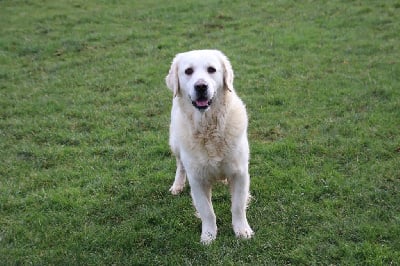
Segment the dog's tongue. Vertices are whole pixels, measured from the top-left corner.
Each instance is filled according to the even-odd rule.
[[[208,106],[208,100],[197,100],[196,103],[197,106],[202,107]]]

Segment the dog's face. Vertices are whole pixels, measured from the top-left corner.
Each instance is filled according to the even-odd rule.
[[[189,52],[178,54],[173,61],[170,71],[166,78],[167,86],[174,92],[174,96],[181,97],[187,97],[187,100],[191,102],[195,108],[201,111],[208,110],[217,94],[225,89],[228,90],[233,90],[233,73],[232,68],[227,58],[220,52],[216,50],[196,50]]]

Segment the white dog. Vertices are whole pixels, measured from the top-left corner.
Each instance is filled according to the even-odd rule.
[[[245,106],[234,91],[233,84],[233,71],[231,65],[226,56],[217,50],[195,50],[176,55],[166,78],[166,85],[174,92],[173,104],[171,113],[170,136],[170,146],[176,157],[177,165],[175,180],[170,190],[175,195],[182,191],[187,177],[190,185],[193,201],[202,222],[201,242],[205,244],[211,243],[216,237],[217,233],[216,219],[211,200],[211,189],[214,182],[220,180],[227,180],[230,186],[232,198],[232,219],[233,229],[237,237],[250,238],[253,234],[246,217],[246,209],[249,198],[249,186],[250,180],[248,171],[249,149],[247,137],[247,116]]]

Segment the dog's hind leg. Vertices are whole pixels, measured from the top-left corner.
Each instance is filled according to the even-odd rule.
[[[184,188],[186,180],[186,172],[184,167],[182,163],[178,157],[176,159],[177,168],[176,171],[175,179],[173,184],[169,190],[173,195],[178,195]]]

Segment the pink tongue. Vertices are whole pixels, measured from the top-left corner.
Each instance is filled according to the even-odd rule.
[[[208,100],[200,101],[199,99],[197,102],[196,100],[196,105],[202,107],[209,105],[208,104]]]

